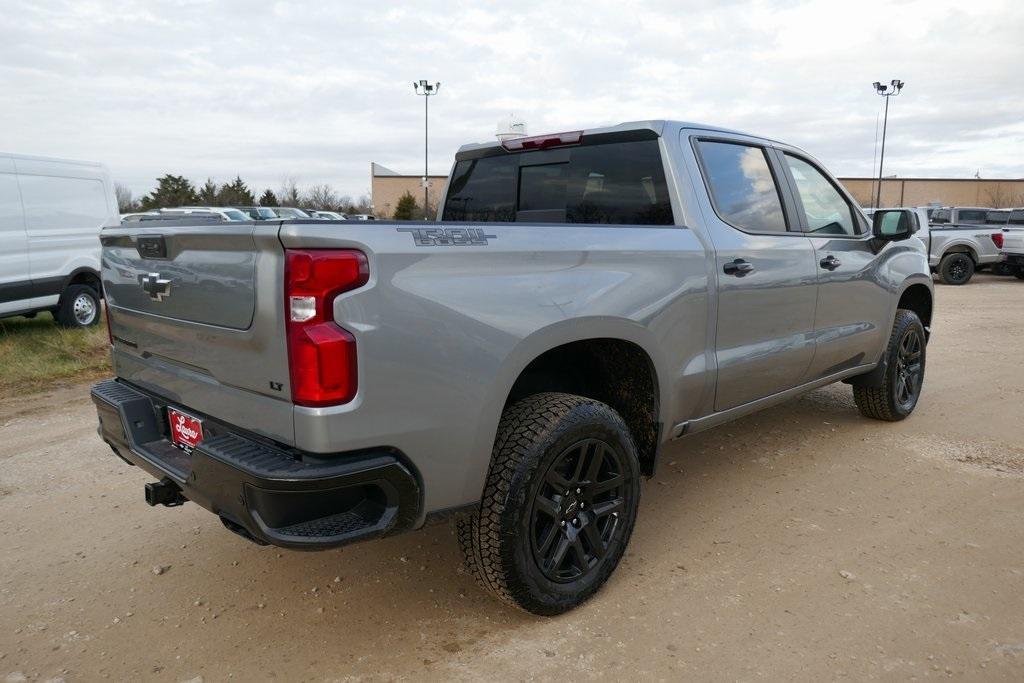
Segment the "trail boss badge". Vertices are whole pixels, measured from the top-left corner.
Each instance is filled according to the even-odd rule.
[[[488,239],[496,239],[496,235],[485,234],[484,229],[472,228],[397,228],[396,231],[411,233],[416,246],[488,246]]]

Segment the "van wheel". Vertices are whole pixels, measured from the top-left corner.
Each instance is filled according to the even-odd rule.
[[[899,308],[885,353],[886,369],[881,386],[853,386],[855,403],[862,415],[870,418],[888,421],[901,421],[912,413],[919,399],[924,379],[926,352],[926,339],[923,326],[915,312]]]
[[[591,399],[564,393],[542,393],[520,400],[504,412],[499,426],[480,508],[456,521],[458,536],[468,567],[483,587],[506,603],[538,615],[556,615],[578,606],[599,590],[619,563],[630,537],[638,508],[640,471],[634,444],[623,419],[609,406]]]
[[[939,267],[940,280],[944,283],[950,285],[962,285],[967,283],[973,275],[975,270],[974,262],[968,254],[962,253],[953,253],[945,256],[942,260]]]
[[[100,309],[99,296],[93,288],[85,285],[72,285],[67,288],[61,298],[59,306],[55,313],[55,318],[58,325],[69,328],[87,327],[98,323],[100,316]]]

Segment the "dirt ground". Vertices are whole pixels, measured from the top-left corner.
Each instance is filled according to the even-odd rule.
[[[544,619],[510,610],[479,591],[461,570],[458,550],[448,525],[324,553],[302,553],[257,547],[225,531],[216,518],[194,505],[173,509],[146,507],[142,497],[147,475],[120,462],[98,438],[86,385],[0,403],[0,675],[10,681],[39,679],[280,680],[500,679],[782,680],[957,678],[1024,681],[1024,309],[1024,282],[982,274],[966,287],[937,286],[937,308],[923,397],[913,417],[895,425],[861,419],[845,384],[829,387],[770,410],[676,443],[663,454],[659,475],[644,485],[639,522],[624,561],[606,588],[583,608],[558,618]]]

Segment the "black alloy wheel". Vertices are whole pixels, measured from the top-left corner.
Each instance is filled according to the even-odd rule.
[[[587,439],[574,444],[562,452],[550,466],[534,499],[531,522],[532,546],[535,561],[543,574],[552,581],[563,583],[577,580],[592,571],[604,556],[620,530],[619,517],[625,506],[627,468],[619,452],[603,441],[596,439]]]

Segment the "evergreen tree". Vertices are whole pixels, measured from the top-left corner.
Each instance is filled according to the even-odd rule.
[[[415,199],[411,193],[407,191],[400,197],[395,207],[394,216],[394,220],[412,220],[417,216],[421,215],[421,211]]]
[[[265,207],[273,207],[279,205],[276,195],[268,188],[261,196],[259,200],[259,205]]]
[[[238,175],[235,180],[222,186],[217,196],[217,200],[220,206],[249,206],[255,203],[255,199],[252,193]]]
[[[146,210],[192,205],[198,204],[198,194],[190,181],[182,176],[175,176],[171,174],[167,174],[157,180],[158,184],[157,188],[141,199],[141,209]]]
[[[209,177],[206,182],[199,191],[198,194],[199,203],[208,206],[215,206],[218,201],[218,186]]]

